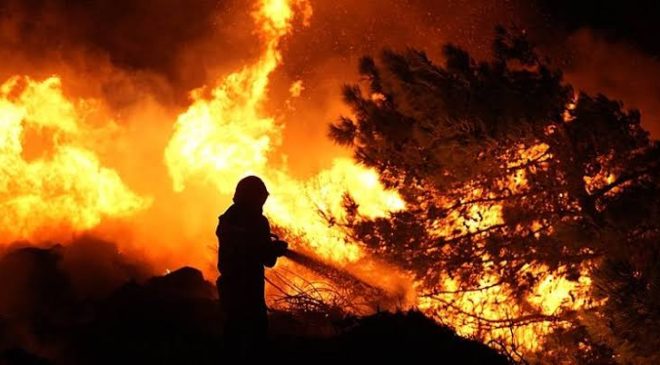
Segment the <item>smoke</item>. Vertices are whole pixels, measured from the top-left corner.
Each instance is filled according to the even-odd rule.
[[[171,134],[176,115],[189,103],[189,92],[236,68],[255,57],[260,44],[253,33],[254,23],[250,13],[253,4],[241,1],[128,0],[106,1],[35,0],[31,1],[10,0],[0,2],[0,84],[13,75],[25,74],[39,81],[56,74],[60,76],[62,94],[71,101],[71,105],[84,111],[75,122],[86,130],[101,131],[105,138],[97,138],[90,149],[99,157],[101,167],[114,170],[125,184],[140,196],[154,201],[149,209],[124,221],[106,219],[93,231],[94,235],[117,242],[125,252],[137,252],[157,263],[160,271],[187,263],[204,266],[210,253],[199,232],[211,232],[220,204],[216,193],[210,189],[193,192],[184,197],[173,193],[170,180],[163,162],[163,151]],[[52,146],[58,137],[25,127],[22,144],[25,158],[32,161],[44,143]],[[181,243],[197,246],[192,252]],[[31,135],[40,136],[34,144]],[[209,220],[199,220],[203,213]]]
[[[124,183],[139,196],[153,199],[152,206],[125,221],[105,221],[92,231],[95,236],[118,243],[122,251],[148,258],[158,272],[190,263],[208,273],[215,273],[213,249],[216,243],[213,233],[217,215],[231,200],[209,185],[192,182],[183,193],[175,193],[162,157],[177,116],[188,107],[190,90],[211,84],[258,58],[261,46],[252,15],[254,2],[234,0],[103,0],[87,1],[57,0],[4,0],[0,5],[0,82],[15,74],[26,74],[37,80],[56,73],[61,75],[64,94],[79,103],[97,105],[98,125],[112,132],[93,146],[103,166],[116,170]],[[656,136],[660,133],[657,78],[659,63],[624,41],[609,41],[586,29],[575,33],[563,30],[541,38],[552,25],[544,24],[542,10],[523,0],[436,1],[426,0],[388,1],[311,0],[313,14],[307,27],[298,27],[281,41],[282,63],[271,76],[265,113],[283,126],[282,143],[274,153],[292,178],[304,180],[333,165],[335,158],[350,154],[326,138],[328,123],[349,112],[341,101],[340,88],[345,83],[359,81],[356,62],[361,56],[378,54],[383,48],[420,48],[437,60],[443,43],[451,42],[466,48],[477,58],[488,58],[495,25],[517,25],[530,33],[567,72],[567,79],[589,92],[603,92],[643,111],[643,123]],[[94,285],[78,283],[81,288]],[[92,253],[81,251],[81,257]]]
[[[611,41],[591,29],[582,29],[568,36],[565,46],[571,56],[565,63],[566,79],[580,89],[592,94],[601,93],[611,98],[623,101],[626,107],[639,109],[642,115],[642,126],[650,132],[652,137],[656,139],[660,138],[660,84],[656,81],[660,79],[660,61],[650,56],[631,44],[623,41]]]
[[[49,248],[5,247],[0,263],[0,343],[42,350],[38,336],[39,318],[57,318],[74,303],[101,300],[129,281],[142,281],[150,275],[186,265],[198,267],[210,278],[216,275],[214,230],[218,215],[230,202],[230,197],[199,181],[190,181],[184,193],[175,193],[162,155],[172,135],[177,116],[189,107],[191,90],[216,84],[217,80],[254,62],[263,47],[255,30],[252,1],[230,0],[5,0],[0,5],[0,84],[14,74],[25,74],[38,81],[54,74],[61,75],[63,93],[75,105],[95,106],[90,129],[104,136],[86,145],[97,154],[102,167],[112,168],[131,191],[153,202],[149,207],[126,219],[106,219],[86,236]],[[612,40],[591,29],[549,31],[554,25],[543,22],[544,14],[527,1],[477,0],[442,1],[422,0],[397,1],[311,0],[313,11],[308,27],[298,27],[281,40],[281,64],[271,75],[264,113],[282,128],[281,142],[272,153],[289,181],[307,182],[321,171],[335,166],[336,158],[350,154],[326,138],[328,123],[349,112],[341,100],[341,85],[360,81],[356,65],[361,56],[378,54],[384,48],[419,48],[439,63],[442,44],[450,42],[465,48],[478,59],[489,58],[494,27],[499,24],[523,28],[565,72],[568,81],[591,93],[602,92],[642,111],[643,124],[656,139],[660,133],[659,85],[660,62],[624,39]],[[376,305],[395,306],[415,302],[413,284],[401,273],[368,257],[336,269],[323,261],[331,256],[326,251],[323,255],[295,256],[297,263],[332,281],[376,297]],[[292,220],[303,231],[310,229],[299,221]],[[42,231],[49,233],[54,229],[47,225]]]
[[[56,73],[62,75],[64,91],[76,96],[98,98],[109,107],[111,113],[120,117],[115,120],[159,140],[169,133],[176,114],[186,107],[190,90],[206,85],[251,61],[260,48],[250,13],[255,4],[249,1],[227,0],[166,0],[119,0],[72,1],[68,0],[9,0],[0,5],[0,55],[3,59],[0,78],[23,72],[37,79]],[[489,52],[492,29],[498,24],[513,24],[522,22],[529,12],[525,1],[502,2],[494,0],[438,2],[426,0],[392,1],[385,7],[380,1],[311,1],[313,12],[308,27],[296,29],[284,42],[282,52],[283,65],[273,74],[267,109],[285,125],[281,154],[286,156],[290,171],[295,177],[306,178],[329,166],[335,157],[349,154],[326,139],[327,124],[348,111],[341,101],[340,89],[343,84],[357,79],[357,60],[364,55],[379,53],[383,47],[395,48],[414,47],[427,50],[432,56],[439,56],[442,43],[455,42],[486,58]],[[303,88],[299,97],[292,97],[288,88],[299,80]],[[155,130],[154,125],[163,127],[164,131]],[[144,110],[154,110],[150,116]]]
[[[119,0],[76,1],[64,0],[8,0],[0,4],[0,54],[3,58],[0,76],[4,78],[11,74],[24,73],[37,78],[57,73],[67,75],[69,88],[79,95],[101,97],[117,108],[130,104],[140,89],[158,97],[161,101],[183,103],[189,90],[200,86],[223,70],[219,67],[229,67],[238,64],[255,51],[255,42],[247,42],[252,24],[245,2],[206,0],[191,1],[179,0]]]
[[[295,30],[283,45],[283,65],[274,73],[268,107],[280,113],[287,126],[284,131],[281,151],[289,157],[288,162],[294,176],[308,177],[320,169],[329,166],[335,156],[349,155],[347,151],[332,143],[327,137],[327,124],[350,112],[342,102],[340,90],[342,85],[360,80],[357,70],[358,59],[366,55],[378,55],[384,48],[403,49],[410,47],[425,50],[430,57],[439,60],[443,43],[452,42],[467,48],[478,57],[487,57],[490,53],[493,30],[497,24],[517,24],[527,17],[527,3],[522,1],[501,2],[496,0],[458,1],[434,1],[426,0],[404,1],[312,1],[313,14],[308,27]],[[292,98],[289,90],[290,86],[299,79],[304,89],[298,97]]]
[[[489,57],[493,28],[498,24],[519,26],[541,41],[542,46],[568,50],[573,59],[567,60],[563,52],[553,52],[569,70],[569,80],[585,89],[605,92],[650,114],[644,119],[657,120],[657,89],[649,86],[654,78],[639,76],[649,68],[654,75],[658,68],[657,62],[622,39],[611,42],[586,28],[575,32],[556,29],[555,16],[549,23],[546,6],[524,1],[469,0],[440,2],[425,0],[380,2],[381,1],[311,1],[313,12],[309,27],[296,30],[284,43],[282,68],[273,76],[270,107],[292,126],[285,130],[283,152],[292,157],[290,164],[296,173],[307,175],[332,156],[343,153],[325,139],[326,124],[346,111],[341,103],[338,90],[342,84],[357,79],[356,66],[359,57],[380,52],[383,47],[396,48],[412,47],[426,50],[433,57],[439,57],[442,44],[449,42],[461,45],[478,58]],[[28,74],[37,79],[56,73],[64,75],[66,89],[75,95],[100,98],[119,111],[154,96],[164,106],[184,106],[189,92],[244,64],[257,54],[259,45],[254,36],[250,11],[255,4],[236,0],[118,0],[73,1],[69,0],[4,0],[0,6],[0,55],[4,62],[0,69],[0,79],[15,74]],[[322,161],[309,168],[307,159],[294,158],[301,147],[308,148]],[[300,97],[292,98],[288,90],[292,83],[301,80],[304,89]],[[657,122],[645,122],[654,134],[658,134]],[[579,19],[572,19],[571,26],[579,26]]]
[[[650,132],[652,137],[656,139],[660,138],[660,89],[655,81],[660,75],[659,49],[656,34],[660,31],[659,24],[651,14],[658,14],[659,4],[653,1],[623,2],[579,2],[560,0],[537,0],[536,17],[528,19],[527,24],[536,24],[529,32],[530,37],[539,45],[543,54],[564,71],[565,79],[578,89],[592,94],[601,93],[611,98],[623,101],[625,107],[639,109],[642,114],[642,126]]]

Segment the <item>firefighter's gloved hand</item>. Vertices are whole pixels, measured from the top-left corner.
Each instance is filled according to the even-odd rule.
[[[288,243],[284,241],[280,240],[277,240],[273,242],[273,244],[275,248],[275,253],[277,257],[285,255],[288,250]]]

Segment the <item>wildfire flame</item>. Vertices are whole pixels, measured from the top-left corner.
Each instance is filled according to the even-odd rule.
[[[347,159],[336,159],[331,169],[323,171],[308,181],[299,181],[290,176],[284,163],[277,164],[270,161],[282,138],[282,127],[271,117],[264,115],[263,104],[267,97],[269,77],[278,65],[281,57],[278,47],[281,39],[290,32],[293,15],[292,4],[286,1],[262,1],[253,15],[260,29],[265,46],[261,56],[257,62],[219,80],[208,96],[201,89],[192,93],[193,102],[189,109],[178,117],[173,135],[165,152],[166,162],[176,190],[183,190],[186,181],[198,178],[210,183],[223,193],[231,193],[240,178],[250,174],[260,175],[273,190],[265,209],[274,222],[300,236],[322,257],[340,262],[359,260],[363,254],[356,244],[346,241],[344,232],[329,226],[318,215],[319,210],[336,215],[344,214],[341,204],[344,193],[348,191],[355,197],[361,213],[371,217],[383,216],[389,212],[405,208],[402,200],[393,192],[385,191],[378,181],[378,176],[374,171],[359,166]]]
[[[265,110],[270,77],[282,61],[279,44],[291,33],[300,13],[302,26],[308,24],[313,9],[305,0],[260,0],[252,14],[263,49],[256,61],[219,79],[210,87],[202,87],[190,92],[190,106],[176,117],[171,136],[164,146],[164,161],[170,180],[167,184],[174,192],[185,194],[193,182],[212,186],[216,195],[229,196],[240,178],[250,174],[262,176],[272,193],[265,210],[272,223],[298,237],[298,243],[321,259],[350,270],[359,278],[389,291],[399,291],[404,274],[372,258],[331,219],[346,219],[344,204],[346,193],[355,201],[359,215],[368,218],[386,217],[390,213],[407,209],[398,194],[383,187],[376,172],[361,166],[347,158],[335,158],[329,167],[304,180],[294,177],[289,170],[286,157],[280,153],[285,123]],[[0,90],[0,235],[4,241],[66,239],[67,234],[82,232],[99,227],[106,219],[134,217],[138,226],[140,214],[155,213],[155,205],[175,204],[158,194],[143,196],[132,191],[116,170],[106,166],[98,153],[98,141],[108,138],[108,130],[119,127],[110,117],[101,123],[91,120],[96,106],[93,100],[75,100],[64,95],[60,78],[55,76],[42,81],[16,76],[3,83]],[[535,322],[519,328],[511,335],[508,328],[497,326],[500,322],[523,313],[523,309],[507,301],[507,289],[497,286],[481,291],[456,294],[461,284],[457,279],[444,278],[440,284],[446,292],[440,298],[456,311],[437,313],[437,303],[423,298],[406,297],[407,302],[448,323],[462,334],[488,340],[506,339],[515,348],[531,351],[538,348],[541,336],[553,330],[547,322]],[[584,274],[578,283],[565,279],[561,272],[549,272],[545,267],[528,267],[529,273],[546,273],[527,301],[546,315],[553,315],[567,308],[583,308],[590,279]],[[428,230],[446,237],[477,231],[502,223],[502,207],[496,204],[475,204],[470,209],[470,219],[452,215]],[[209,225],[184,242],[174,241],[180,251],[193,241],[208,242],[214,221],[208,220]],[[190,263],[206,269],[214,259],[214,253],[198,242],[199,255]],[[543,158],[547,146],[520,147],[520,159]],[[479,333],[471,314],[476,312],[494,324],[488,333]],[[513,190],[524,189],[526,177],[520,173],[501,183]],[[480,282],[485,288],[498,281],[497,276],[487,273]],[[289,90],[294,98],[303,91],[302,81],[296,81]],[[473,189],[465,198],[477,198],[488,193]],[[151,241],[165,240],[156,232],[149,232]],[[204,271],[209,278],[216,274],[212,268]]]
[[[94,152],[88,148],[93,132],[84,120],[94,106],[82,101],[76,104],[66,99],[62,92],[60,78],[52,77],[40,82],[24,77],[16,76],[0,85],[0,209],[0,236],[7,241],[46,238],[52,239],[71,230],[81,231],[93,228],[105,217],[125,217],[148,207],[150,200],[136,195],[122,181],[116,171],[103,166]],[[36,156],[30,156],[32,151],[40,151]],[[29,147],[25,141],[32,136]]]

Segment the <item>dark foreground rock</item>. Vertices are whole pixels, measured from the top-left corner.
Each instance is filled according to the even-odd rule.
[[[89,277],[82,292],[76,278],[61,263],[61,248],[47,250],[23,247],[0,258],[0,365],[9,364],[217,364],[223,361],[219,345],[222,341],[221,324],[215,287],[204,279],[198,269],[182,268],[167,275],[110,285],[107,280],[101,280],[108,288],[105,293],[88,291],[94,282]],[[271,340],[265,358],[290,364],[321,361],[368,362],[400,359],[410,363],[421,361],[445,364],[507,364],[506,358],[480,343],[462,338],[446,327],[440,326],[419,312],[382,313],[360,318],[345,318],[340,321],[330,321],[321,314],[294,315],[274,311],[271,315]],[[109,276],[95,273],[103,279]],[[115,274],[112,278],[123,277]]]

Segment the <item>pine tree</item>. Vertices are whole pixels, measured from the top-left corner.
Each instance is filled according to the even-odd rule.
[[[506,325],[524,325],[537,321],[570,322],[574,328],[614,349],[614,360],[624,363],[641,363],[658,355],[658,293],[659,211],[658,168],[660,145],[640,126],[640,113],[602,95],[579,93],[562,79],[562,73],[540,57],[525,37],[497,28],[491,61],[476,62],[467,52],[451,44],[444,47],[444,65],[435,65],[423,52],[411,49],[404,52],[385,50],[377,61],[367,56],[359,62],[362,84],[344,86],[343,95],[354,116],[341,118],[329,128],[331,139],[352,149],[356,160],[379,171],[383,184],[398,190],[407,203],[407,209],[384,219],[367,220],[350,213],[344,225],[372,251],[409,270],[420,283],[421,297],[441,301],[438,318],[457,308],[443,298],[445,278],[459,279],[458,294],[499,288],[522,309],[515,318],[507,318]],[[529,296],[548,272],[575,281],[589,276],[594,282],[586,308],[594,308],[589,317],[566,306],[548,314],[529,304]],[[493,326],[484,316],[479,325]],[[581,346],[586,353],[596,346]],[[463,313],[479,319],[480,313]]]

